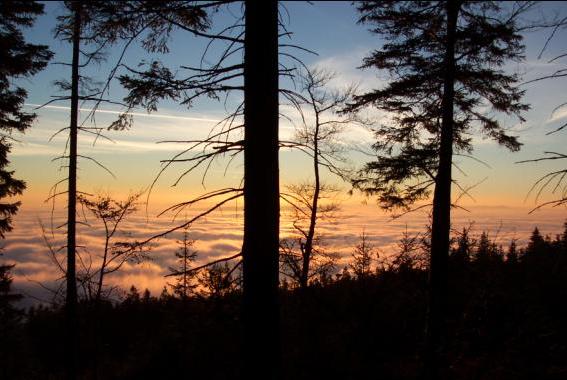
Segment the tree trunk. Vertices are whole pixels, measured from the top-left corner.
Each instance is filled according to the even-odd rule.
[[[452,167],[452,159],[454,112],[455,51],[456,27],[460,5],[458,1],[451,0],[446,2],[447,21],[446,51],[444,69],[444,86],[442,102],[442,118],[439,157],[439,166],[436,180],[433,203],[431,246],[431,255],[429,279],[429,298],[426,334],[425,371],[427,378],[435,379],[439,378],[439,354],[440,346],[444,336],[447,297],[448,261],[450,234],[450,222]]]
[[[76,1],[73,5],[74,17],[73,36],[71,104],[69,147],[68,197],[67,238],[67,257],[66,290],[67,344],[67,375],[69,379],[75,379],[77,372],[77,355],[78,337],[77,304],[76,265],[75,266],[76,244],[76,209],[77,187],[77,145],[79,86],[79,57],[81,26],[81,20],[80,3]]]
[[[313,252],[313,244],[317,219],[318,205],[321,185],[320,181],[319,164],[319,144],[318,146],[320,123],[319,112],[313,95],[310,90],[310,97],[315,116],[315,129],[313,139],[313,156],[314,178],[315,182],[313,195],[311,205],[310,223],[303,254],[303,261],[302,276],[300,284],[300,287],[304,289],[308,286],[309,270],[311,259]]]
[[[245,1],[244,100],[245,104],[244,117],[245,126],[244,151],[244,229],[243,252],[243,314],[244,342],[243,361],[244,369],[243,378],[255,378],[272,379],[278,377],[280,350],[278,286],[279,282],[279,184],[278,151],[278,20],[277,0]]]

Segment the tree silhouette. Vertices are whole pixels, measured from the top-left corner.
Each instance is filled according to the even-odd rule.
[[[321,170],[325,169],[343,179],[348,178],[348,171],[345,167],[346,159],[344,155],[345,150],[338,142],[341,133],[347,124],[360,121],[355,114],[338,116],[338,112],[356,91],[356,86],[351,86],[343,90],[329,90],[328,85],[335,75],[322,69],[307,69],[299,76],[302,97],[297,105],[308,107],[305,111],[298,107],[302,114],[302,125],[296,129],[294,140],[290,142],[284,142],[284,146],[298,148],[304,152],[312,159],[313,173],[313,182],[289,185],[280,195],[282,200],[291,206],[294,220],[293,227],[299,234],[298,245],[286,240],[282,246],[282,261],[284,268],[283,273],[296,280],[301,288],[306,288],[311,277],[324,274],[328,275],[334,264],[335,259],[320,247],[316,247],[316,243],[319,239],[316,233],[316,227],[319,219],[332,217],[334,212],[338,210],[338,204],[332,202],[320,206],[320,201],[331,196],[339,191],[334,186],[324,184],[321,178]],[[312,263],[318,262],[316,269],[310,268]],[[311,123],[309,116],[314,119]]]
[[[259,2],[253,1],[245,1],[244,85],[244,234],[242,251],[243,257],[243,282],[244,368],[246,377],[256,375],[266,378],[274,379],[278,377],[280,362],[280,338],[278,288],[279,284],[279,170],[278,153],[279,149],[278,128],[279,109],[278,24],[278,2],[273,0]]]
[[[150,111],[155,111],[159,100],[165,98],[176,100],[188,106],[202,95],[217,99],[233,91],[244,91],[244,99],[219,126],[221,131],[212,133],[207,139],[185,141],[190,147],[166,162],[164,169],[173,163],[183,162],[191,165],[179,179],[201,166],[208,167],[213,160],[221,155],[235,156],[244,151],[244,186],[215,190],[164,210],[178,213],[186,207],[204,200],[217,199],[215,205],[178,226],[153,236],[149,240],[158,238],[179,229],[212,212],[228,202],[244,197],[244,234],[242,250],[243,270],[243,317],[244,335],[243,364],[246,375],[260,374],[264,377],[276,377],[279,364],[278,257],[279,233],[278,110],[278,75],[290,75],[287,68],[278,66],[278,37],[290,35],[287,31],[279,34],[278,9],[276,1],[244,2],[244,18],[216,34],[193,33],[226,44],[212,65],[200,67],[181,67],[189,75],[180,79],[161,63],[156,61],[146,66],[144,71],[130,69],[130,74],[119,77],[129,93],[125,101],[132,107],[141,105]],[[231,58],[244,51],[243,61],[232,63]],[[181,156],[196,149],[203,150],[189,159]],[[291,91],[281,90],[282,96],[291,98]],[[227,261],[239,257],[239,254],[221,260]],[[225,2],[209,3],[222,6]]]
[[[130,195],[123,201],[119,201],[108,195],[98,194],[94,196],[78,195],[78,201],[81,206],[87,209],[97,222],[102,223],[104,231],[104,240],[102,252],[99,256],[100,260],[89,266],[83,277],[87,278],[82,282],[86,288],[85,295],[99,303],[103,297],[107,298],[111,295],[113,288],[106,290],[104,281],[107,276],[120,270],[127,262],[138,263],[148,259],[149,247],[127,239],[121,231],[122,226],[130,215],[137,211],[137,201],[143,193],[135,193]],[[95,228],[94,223],[90,223],[86,217],[84,222],[90,228]],[[90,289],[94,284],[94,290]]]
[[[183,231],[182,239],[177,241],[179,247],[175,254],[176,259],[178,266],[176,267],[170,267],[171,275],[177,277],[176,283],[168,285],[172,288],[174,294],[178,296],[183,300],[187,300],[191,292],[193,292],[197,285],[194,283],[195,273],[189,271],[192,267],[192,262],[194,262],[197,256],[197,252],[193,250],[193,246],[196,241],[189,238],[189,225]]]
[[[373,246],[368,241],[368,236],[364,230],[360,235],[358,244],[356,244],[352,253],[353,262],[350,266],[353,272],[358,279],[363,279],[371,275],[372,271],[372,262],[378,258],[378,254],[375,250]]]
[[[435,377],[436,366],[433,362],[442,342],[445,315],[449,245],[451,194],[453,155],[458,154],[469,157],[473,148],[471,134],[481,134],[514,151],[521,147],[515,136],[509,136],[497,118],[489,112],[494,111],[522,119],[521,113],[529,108],[520,102],[523,92],[514,87],[519,79],[517,75],[505,73],[501,68],[508,60],[517,61],[523,58],[523,47],[517,24],[518,16],[532,5],[525,2],[508,7],[496,2],[447,1],[443,2],[422,2],[359,3],[358,8],[361,15],[360,22],[372,26],[371,31],[385,37],[386,43],[364,59],[362,68],[375,68],[388,71],[392,79],[384,87],[355,97],[348,110],[355,110],[369,105],[391,113],[390,119],[374,130],[378,140],[373,146],[378,158],[367,164],[354,184],[369,194],[376,194],[382,207],[390,210],[399,208],[407,210],[417,201],[429,198],[433,186],[433,212],[432,221],[429,308],[427,330],[426,376]]]
[[[218,299],[229,294],[237,289],[238,278],[233,275],[236,268],[230,266],[226,261],[221,263],[216,263],[202,270],[197,277],[198,283],[202,288],[201,293],[206,296]]]
[[[147,8],[153,6],[146,2],[134,2],[96,1],[89,3],[78,1],[69,1],[64,3],[68,12],[58,17],[56,36],[71,43],[73,52],[71,63],[60,63],[71,67],[71,81],[61,80],[56,82],[60,89],[71,93],[63,96],[56,96],[46,104],[58,101],[70,101],[71,105],[68,150],[57,159],[68,160],[68,176],[54,185],[50,198],[55,202],[55,198],[63,194],[67,194],[67,222],[63,225],[67,226],[67,263],[65,271],[67,281],[66,298],[66,306],[68,318],[69,352],[68,378],[76,378],[76,367],[77,325],[77,275],[76,265],[77,247],[76,243],[77,209],[77,196],[82,193],[77,189],[77,168],[78,158],[88,159],[108,171],[108,169],[91,157],[80,155],[77,149],[78,135],[79,131],[95,135],[95,141],[100,138],[106,138],[102,133],[105,129],[96,126],[88,127],[83,125],[88,118],[95,122],[95,112],[102,103],[121,103],[104,98],[130,44],[148,30],[147,37],[141,41],[148,50],[167,49],[167,40],[172,29],[170,23],[162,20],[153,12],[147,12]],[[92,87],[90,78],[80,75],[80,69],[104,59],[104,49],[120,40],[126,41],[116,64],[109,74],[102,88]],[[90,102],[93,106],[84,122],[79,122],[79,101]],[[131,118],[123,117],[111,124],[108,129],[121,130],[131,126]],[[99,273],[99,280],[95,298],[100,299],[104,275],[110,273],[108,267],[104,267],[109,262],[103,261],[103,266]],[[132,257],[144,245],[137,245],[125,254],[112,254],[111,262],[119,256],[122,263]],[[196,19],[187,15],[180,6],[176,11],[184,15],[177,19],[181,24],[188,19],[192,26]],[[57,186],[66,181],[69,189],[63,192],[57,192]],[[90,278],[88,272],[82,282],[90,287]],[[193,16],[197,15],[196,20],[200,23],[201,13],[189,13]],[[93,50],[87,51],[85,46],[92,46]],[[171,13],[164,10],[162,15],[166,16]],[[58,133],[68,129],[63,127]]]
[[[458,263],[459,266],[463,266],[468,264],[472,258],[473,254],[473,249],[476,244],[476,240],[470,236],[470,231],[473,226],[464,227],[460,233],[458,233],[455,239],[456,246],[452,248],[451,253],[451,258],[454,263]]]
[[[14,84],[14,79],[29,78],[44,68],[53,55],[47,46],[31,44],[26,42],[22,33],[22,29],[33,25],[36,17],[43,13],[44,5],[34,1],[3,1],[0,5],[0,161],[0,239],[4,239],[6,233],[12,230],[12,218],[17,212],[22,202],[10,202],[7,198],[22,194],[26,186],[25,182],[14,177],[14,171],[8,169],[10,162],[8,157],[12,146],[12,141],[17,141],[13,134],[25,132],[31,126],[36,118],[36,114],[23,111],[24,102],[27,96],[26,90]],[[0,339],[2,343],[0,349],[0,354],[3,358],[8,357],[7,352],[10,348],[7,336],[16,326],[20,314],[11,304],[22,297],[11,292],[12,277],[10,272],[14,265],[6,265],[0,262]],[[7,363],[3,362],[0,368],[0,377],[5,377]]]
[[[534,193],[536,205],[530,212],[530,213],[535,211],[542,207],[549,206],[555,207],[567,204],[567,173],[567,169],[559,169],[547,173],[540,177],[532,186],[528,194]],[[554,21],[544,26],[552,29],[552,30],[541,50],[538,58],[542,57],[552,39],[553,39],[563,31],[567,29],[567,17],[562,18]],[[549,151],[545,151],[542,157],[539,158],[520,161],[518,163],[546,162],[567,159],[567,154],[561,152]],[[524,83],[528,84],[542,81],[553,80],[561,80],[567,77],[567,69],[565,66],[550,74],[542,76]],[[567,57],[567,52],[564,52],[548,60],[548,63],[555,63],[564,62]],[[555,199],[541,203],[539,202],[540,196],[546,191],[551,191]],[[563,102],[556,106],[551,113],[552,117],[563,110],[567,107],[567,102]],[[567,123],[563,122],[553,130],[547,133],[548,136],[562,131],[567,127]]]
[[[402,235],[398,242],[398,252],[394,257],[389,268],[399,272],[410,271],[416,269],[420,269],[422,270],[427,268],[427,260],[424,256],[422,246],[422,237],[420,233],[411,234],[408,230],[406,225],[405,229],[402,233]]]
[[[44,68],[53,55],[46,46],[27,43],[24,38],[21,29],[32,26],[36,16],[42,14],[44,5],[34,1],[3,1],[0,7],[0,43],[2,47],[0,55],[0,178],[0,199],[21,194],[26,186],[24,181],[14,178],[14,171],[6,170],[10,162],[8,156],[11,150],[14,132],[23,132],[31,127],[36,117],[35,113],[29,113],[22,110],[27,94],[26,90],[13,84],[13,79],[24,78],[29,78]],[[18,210],[21,202],[8,202],[2,201],[0,205],[0,238],[4,238],[5,234],[12,229],[12,217]]]

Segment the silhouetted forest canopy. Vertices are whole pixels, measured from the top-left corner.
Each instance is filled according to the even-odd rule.
[[[0,379],[368,379],[567,379],[567,171],[565,167],[567,2],[427,1],[283,2],[276,1],[4,1],[0,2]]]

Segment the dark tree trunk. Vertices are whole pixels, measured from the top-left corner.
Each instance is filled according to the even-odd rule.
[[[447,23],[446,50],[444,69],[444,86],[442,102],[442,119],[439,156],[439,166],[436,180],[433,203],[431,246],[431,256],[429,280],[429,306],[426,331],[426,337],[425,370],[428,378],[439,378],[439,349],[444,336],[446,307],[447,300],[448,262],[450,231],[450,222],[452,167],[452,161],[454,110],[455,53],[456,26],[460,6],[458,1],[446,1]]]
[[[68,198],[67,239],[66,306],[67,328],[68,339],[67,346],[67,361],[66,365],[68,378],[72,379],[76,378],[77,366],[78,327],[77,318],[77,296],[76,273],[75,257],[76,251],[76,204],[77,188],[76,184],[77,180],[77,145],[79,86],[79,57],[81,25],[81,20],[80,3],[76,1],[73,5],[74,16],[73,37],[72,74],[70,127],[69,146]]]
[[[319,146],[318,142],[320,125],[319,112],[312,94],[311,93],[312,104],[315,116],[315,128],[313,140],[313,156],[314,178],[315,182],[313,195],[311,205],[310,223],[305,245],[303,252],[303,260],[302,275],[300,283],[300,287],[303,289],[307,288],[309,278],[310,264],[313,253],[313,244],[315,235],[315,231],[317,219],[318,205],[321,185],[319,167]]]
[[[278,378],[280,350],[278,289],[279,279],[279,184],[278,151],[278,20],[277,1],[273,0],[245,2],[245,20],[244,97],[245,105],[244,120],[245,124],[244,161],[244,229],[243,254],[243,304],[244,348],[243,357],[244,371],[243,378],[258,378],[269,379]]]

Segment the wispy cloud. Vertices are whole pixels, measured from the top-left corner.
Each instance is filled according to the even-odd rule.
[[[135,116],[151,118],[183,120],[208,122],[217,123],[221,121],[221,119],[204,118],[198,117],[193,117],[173,115],[161,113],[151,113],[133,112],[128,113]],[[70,107],[66,106],[47,105],[43,106],[39,104],[26,103],[25,106],[33,107],[37,109],[39,107],[47,109],[60,110],[70,111]],[[118,115],[123,113],[122,111],[103,109],[97,109],[96,111],[97,113]],[[80,111],[89,113],[92,112],[92,108],[79,108]]]

